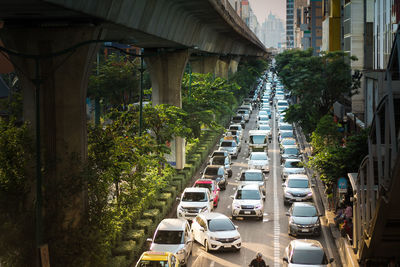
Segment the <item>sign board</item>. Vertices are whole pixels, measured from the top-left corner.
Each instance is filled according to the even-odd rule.
[[[166,143],[166,146],[170,148],[171,149],[171,153],[167,154],[165,154],[165,158],[168,163],[172,166],[175,167],[176,165],[176,145],[175,138],[171,141]]]
[[[48,244],[43,244],[45,245],[40,246],[40,250],[41,264],[42,267],[50,267],[49,255]]]
[[[347,193],[348,183],[347,179],[344,177],[342,177],[338,179],[338,187],[339,193]]]

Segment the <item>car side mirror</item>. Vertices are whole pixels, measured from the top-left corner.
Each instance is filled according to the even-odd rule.
[[[209,202],[213,202],[214,200],[214,198],[210,198]]]
[[[202,176],[204,172],[202,171],[200,173]]]
[[[234,195],[231,195],[230,198],[233,199],[234,199]]]
[[[180,201],[181,200],[180,197],[176,197],[176,201]]]
[[[332,263],[334,260],[334,258],[330,258],[329,261],[329,263]]]
[[[153,241],[153,239],[152,238],[148,238],[147,237],[146,242],[152,243]]]
[[[290,216],[290,213],[288,212],[284,213],[287,215],[285,216]]]
[[[286,184],[284,183],[283,182],[282,187],[286,187]]]
[[[289,263],[288,262],[288,258],[287,257],[283,257],[283,262]]]
[[[239,228],[239,226],[235,225],[236,230],[240,229]]]
[[[317,184],[313,183],[312,182],[311,187],[316,187],[316,185]]]
[[[207,165],[210,165],[212,163],[208,162],[207,161]]]
[[[205,230],[202,226],[201,228],[200,226],[199,231],[204,232]]]

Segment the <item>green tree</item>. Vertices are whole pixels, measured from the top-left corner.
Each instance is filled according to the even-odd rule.
[[[328,113],[332,108],[334,103],[342,99],[344,95],[351,95],[355,93],[359,85],[359,78],[351,75],[351,68],[348,62],[357,59],[341,51],[324,53],[319,56],[313,56],[311,49],[305,51],[297,50],[288,50],[276,56],[276,70],[284,85],[298,101],[288,109],[285,119],[289,122],[298,122],[302,127],[308,137],[315,128],[321,117]]]

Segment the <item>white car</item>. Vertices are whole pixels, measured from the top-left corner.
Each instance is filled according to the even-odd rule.
[[[320,242],[316,240],[298,239],[291,241],[287,247],[286,247],[283,259],[283,266],[288,267],[301,267],[305,266],[310,267],[325,267],[332,266],[333,258],[328,259],[324,249]]]
[[[226,215],[219,213],[213,212],[208,213],[201,213],[193,220],[192,227],[192,231],[194,239],[195,240],[205,247],[205,249],[207,252],[211,250],[215,251],[218,250],[229,249],[233,249],[238,252],[241,248],[242,242],[240,234],[237,229],[238,227],[234,225],[230,219]]]
[[[282,179],[284,180],[291,174],[303,174],[305,173],[305,169],[301,160],[299,159],[286,159],[282,165],[283,169],[282,170]]]
[[[264,195],[265,195],[266,191],[265,182],[265,177],[261,170],[255,169],[249,169],[247,170],[243,170],[237,180],[240,181],[240,185],[253,184],[255,184],[259,186]]]
[[[181,198],[177,198],[180,202],[177,208],[177,217],[189,220],[191,220],[195,217],[201,212],[209,212],[213,210],[213,200],[211,196],[210,191],[206,188],[188,187],[190,188],[185,188],[184,192],[182,193]]]
[[[233,199],[232,208],[232,218],[235,219],[238,217],[256,217],[260,220],[264,219],[263,218],[264,206],[264,201],[265,197],[262,193],[258,184],[248,184],[239,186],[237,190],[233,196],[230,197]]]
[[[161,252],[170,252],[175,254],[179,260],[181,265],[186,265],[191,254],[193,243],[193,239],[191,229],[189,224],[187,220],[172,218],[163,219],[159,224],[154,234],[153,239],[147,239],[148,242],[151,242],[150,251]]]
[[[267,152],[252,152],[249,157],[248,160],[248,164],[249,168],[259,169],[263,171],[261,172],[268,173],[269,171],[269,161],[268,157]]]
[[[285,182],[282,186],[284,187],[284,194],[283,201],[284,199],[284,204],[288,204],[298,201],[296,202],[307,201],[312,201],[312,199],[313,193],[311,189],[309,180],[307,175],[303,174],[292,174],[287,177],[287,178]]]
[[[225,140],[221,142],[219,147],[219,151],[227,151],[231,157],[233,159],[237,159],[239,152],[239,148],[237,145],[236,141],[232,140]]]

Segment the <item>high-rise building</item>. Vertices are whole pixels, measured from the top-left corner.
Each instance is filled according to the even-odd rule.
[[[315,54],[319,54],[322,44],[322,10],[323,4],[322,0],[310,0],[310,2],[308,14],[310,18],[309,25],[311,36],[311,46],[314,50]]]
[[[284,24],[283,20],[279,18],[271,13],[270,13],[263,23],[261,27],[261,30],[260,39],[264,44],[267,47],[281,48],[282,41],[283,43],[284,41],[284,37],[285,33]]]
[[[307,18],[308,10],[308,0],[295,0],[294,3],[294,46],[295,48],[299,48],[304,50],[310,47],[310,37]]]
[[[287,49],[291,49],[294,48],[294,0],[286,0],[286,45]]]

